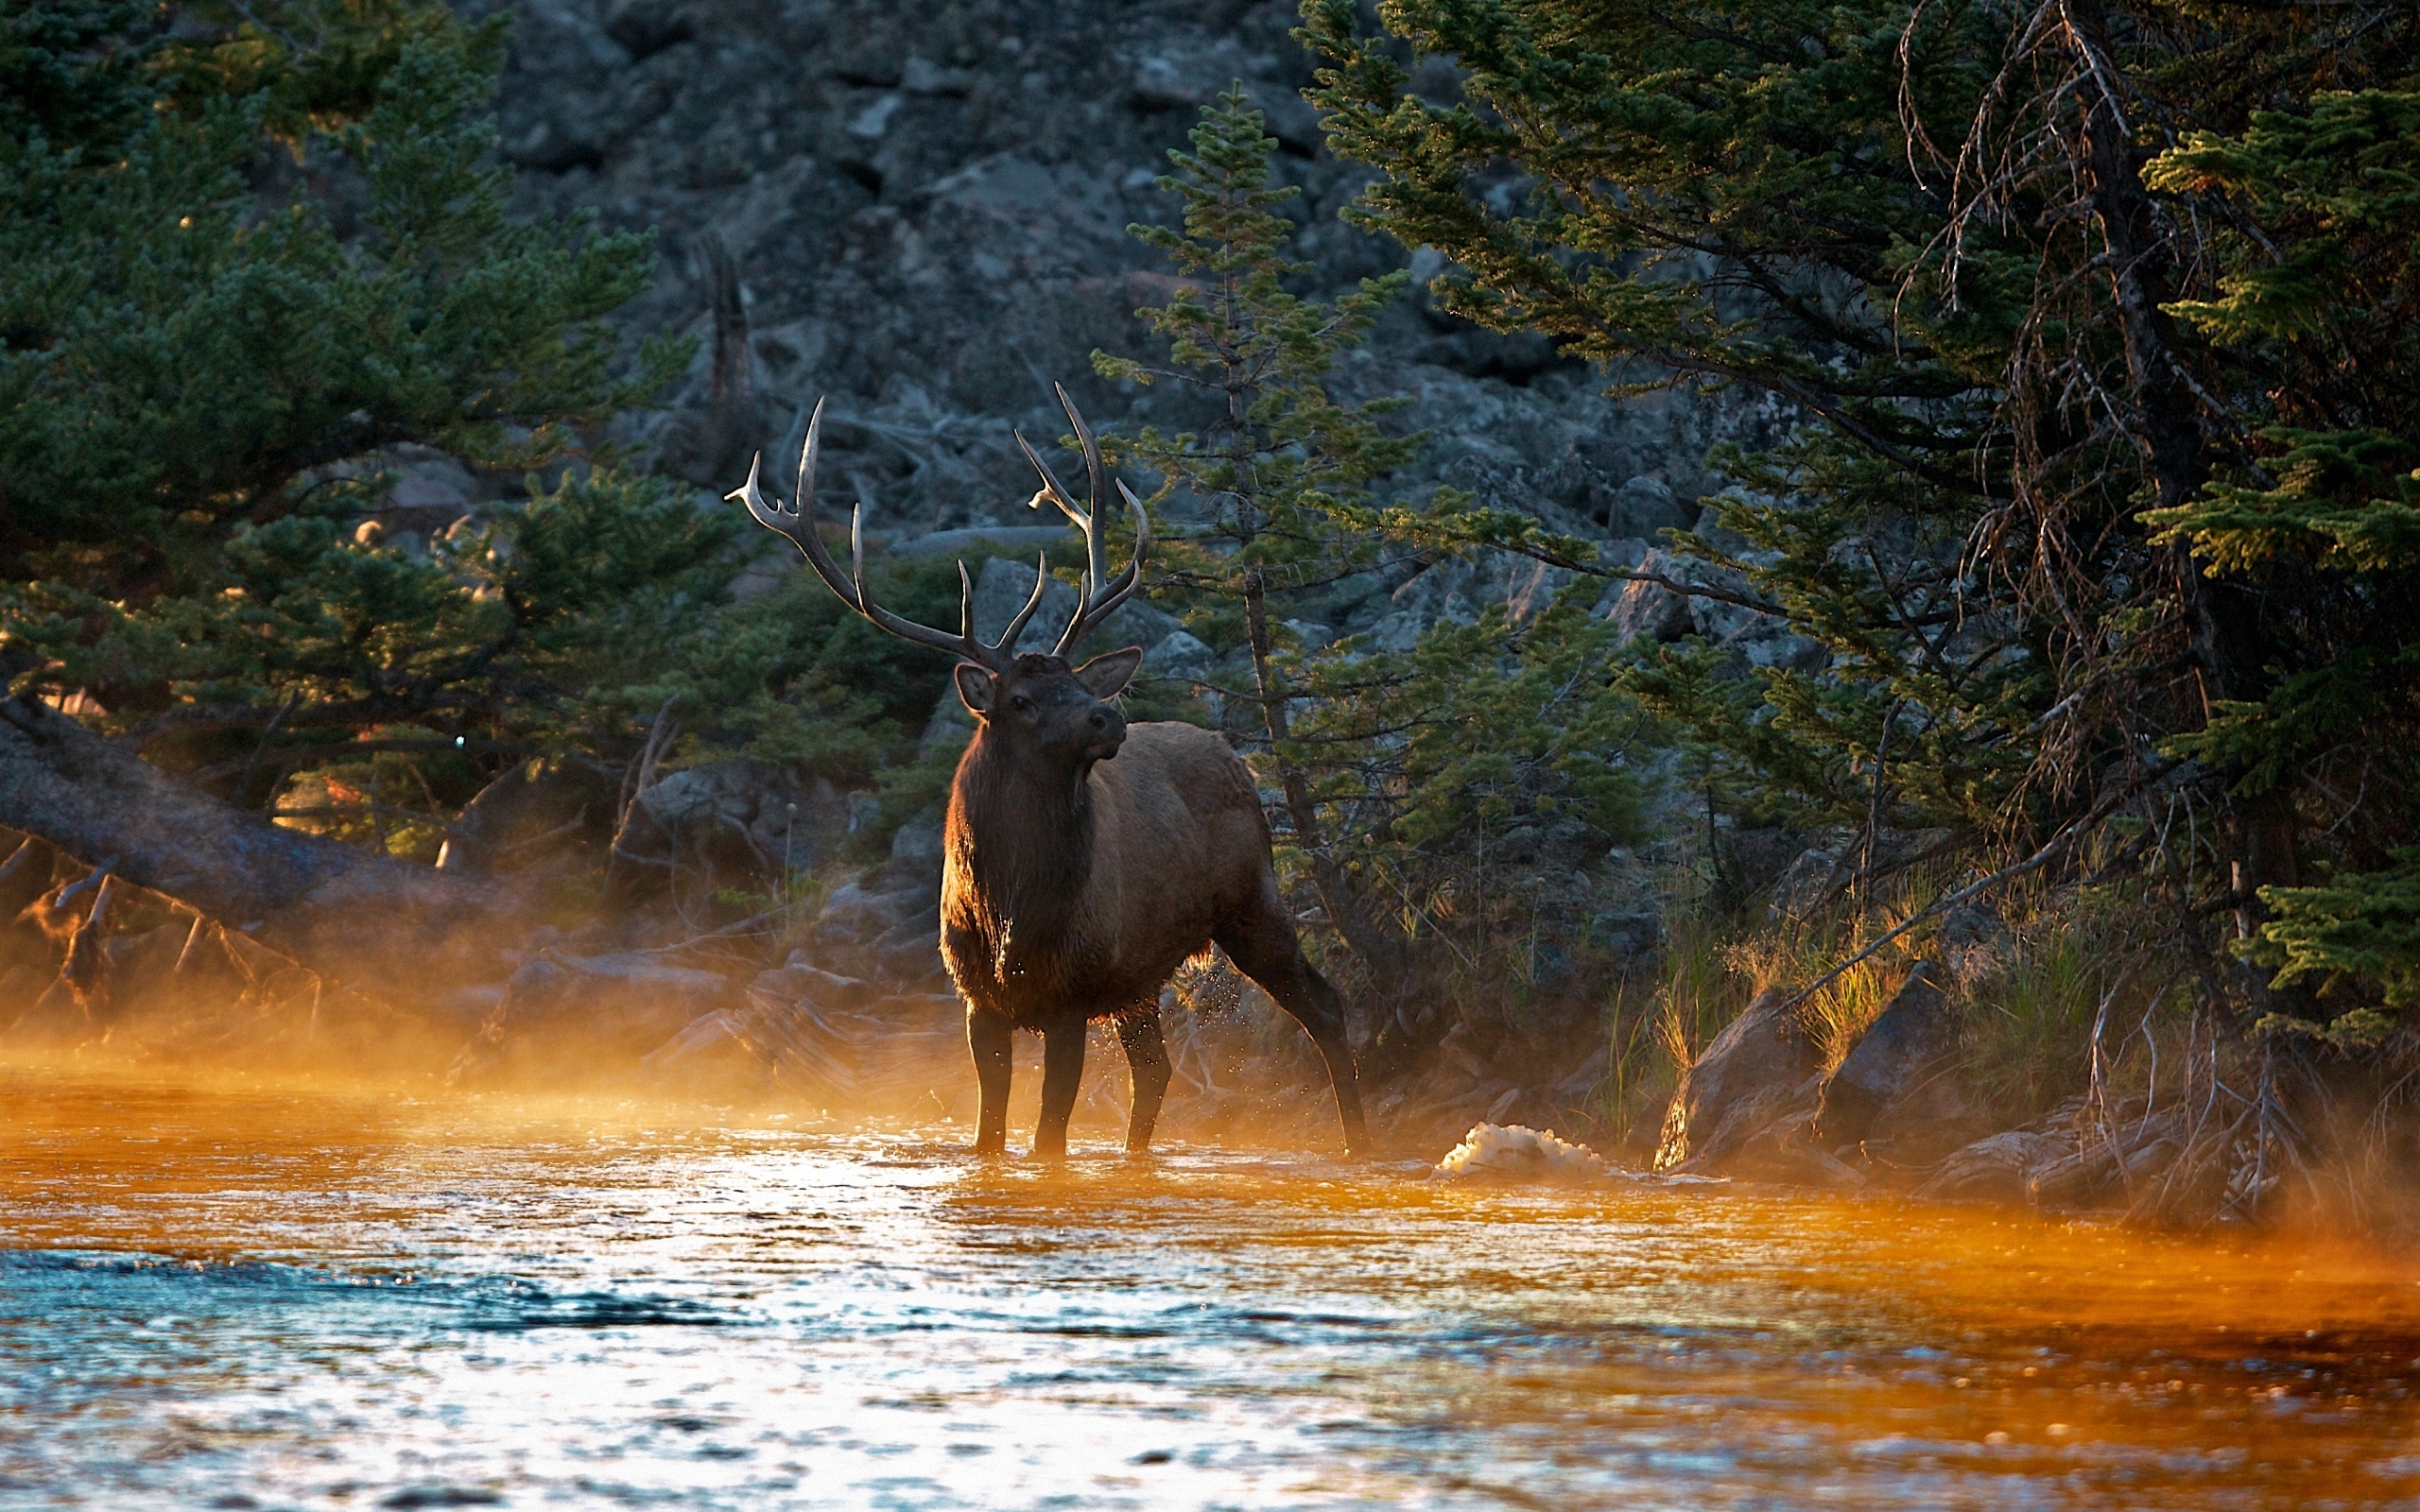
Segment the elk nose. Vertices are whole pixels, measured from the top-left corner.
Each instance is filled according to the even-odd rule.
[[[1109,723],[1108,712],[1097,710],[1090,714],[1090,726],[1097,731],[1102,731],[1107,730]]]

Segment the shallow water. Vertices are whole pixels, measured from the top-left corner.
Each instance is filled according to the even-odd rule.
[[[2420,1267],[2324,1246],[2183,1240],[1983,1212],[1651,1185],[1540,1192],[1439,1186],[1415,1166],[1352,1167],[1300,1154],[1177,1147],[1144,1166],[1083,1152],[1063,1171],[962,1157],[954,1135],[689,1126],[626,1109],[469,1109],[389,1096],[128,1088],[0,1075],[0,1504],[14,1506],[1325,1507],[2420,1507]]]

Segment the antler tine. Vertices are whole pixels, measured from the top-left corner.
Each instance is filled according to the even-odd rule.
[[[1055,654],[1064,657],[1074,650],[1083,638],[1134,593],[1150,542],[1149,517],[1145,507],[1121,479],[1115,487],[1134,516],[1136,526],[1135,548],[1127,567],[1108,585],[1088,577],[1084,599],[1058,643]],[[1088,532],[1098,550],[1099,539],[1098,533]]]
[[[1037,553],[1035,587],[1027,603],[1011,621],[994,648],[1011,662],[1017,654],[1015,648],[1019,638],[1042,604],[1046,590],[1051,580],[1048,574],[1046,553]]]
[[[1102,537],[1103,512],[1115,504],[1106,486],[1106,469],[1098,440],[1062,384],[1053,387],[1082,449],[1088,475],[1088,497],[1085,516],[1080,523],[1088,546],[1088,577],[1085,587],[1087,599],[1100,591],[1108,579],[1106,544]]]
[[[803,443],[796,505],[788,508],[766,498],[759,488],[761,453],[752,457],[750,475],[741,488],[725,496],[726,500],[741,500],[758,523],[786,536],[798,545],[818,576],[845,602],[863,612],[862,604],[815,530],[811,510],[823,402],[820,398],[811,416]]]
[[[1087,523],[1087,516],[1077,507],[1047,464],[1020,433],[1011,431],[1016,442],[1030,463],[1035,467],[1044,486],[1034,498],[1028,501],[1028,507],[1034,507],[1042,497],[1048,497],[1071,522],[1083,528]]]
[[[962,627],[956,636],[906,620],[875,603],[865,586],[862,530],[863,503],[856,505],[851,522],[852,569],[845,576],[816,531],[812,513],[815,472],[824,402],[820,398],[811,416],[802,451],[796,505],[788,509],[766,499],[759,487],[761,455],[752,461],[748,481],[725,498],[743,501],[757,522],[786,536],[798,545],[818,576],[843,602],[886,631],[912,643],[955,654],[996,672],[1009,670],[1015,653],[981,644],[973,631],[972,591],[961,562]],[[1024,615],[1028,618],[1034,606],[1029,604]]]

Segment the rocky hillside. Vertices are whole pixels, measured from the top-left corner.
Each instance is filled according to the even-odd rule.
[[[630,332],[695,335],[700,353],[670,409],[629,422],[625,438],[650,446],[663,465],[717,491],[736,484],[753,450],[795,436],[802,408],[829,394],[833,489],[866,498],[872,524],[901,539],[968,525],[1025,523],[1018,506],[1032,489],[1008,433],[1059,434],[1048,383],[1066,381],[1098,424],[1184,418],[1161,408],[1183,397],[1111,387],[1091,375],[1093,349],[1146,354],[1153,343],[1131,312],[1167,295],[1169,273],[1125,228],[1172,214],[1154,182],[1207,97],[1238,81],[1267,113],[1300,197],[1300,251],[1328,289],[1406,264],[1425,275],[1438,260],[1357,232],[1337,218],[1360,179],[1324,151],[1314,114],[1297,94],[1311,74],[1284,0],[1222,5],[982,0],[930,8],[810,0],[527,0],[513,7],[512,52],[499,107],[504,146],[531,211],[594,207],[605,225],[652,230],[662,263],[655,289],[627,313]],[[1533,338],[1502,338],[1436,314],[1418,296],[1392,313],[1346,384],[1415,399],[1406,421],[1435,438],[1408,489],[1442,478],[1599,535],[1639,540],[1693,517],[1710,443],[1771,427],[1779,417],[1749,404],[1605,400],[1594,376]]]

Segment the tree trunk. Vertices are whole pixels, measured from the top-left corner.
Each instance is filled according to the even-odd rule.
[[[2207,444],[2200,408],[2181,366],[2174,322],[2164,308],[2174,296],[2176,251],[2139,173],[2149,154],[2128,129],[2125,100],[2113,93],[2105,20],[2098,4],[2080,5],[2080,43],[2087,50],[2078,94],[2083,115],[2089,204],[2106,241],[2113,299],[2123,335],[2135,428],[2162,508],[2184,507],[2195,498],[2208,478]],[[2191,623],[2191,644],[2208,699],[2254,702],[2269,695],[2273,656],[2256,587],[2237,578],[2206,576],[2184,541],[2170,546],[2170,570]],[[2235,799],[2225,834],[2238,935],[2249,937],[2268,917],[2258,888],[2299,884],[2298,822],[2283,784]],[[2246,968],[2256,1004],[2271,996],[2264,973]]]
[[[115,876],[172,898],[320,973],[376,998],[392,999],[399,985],[417,994],[500,977],[511,969],[497,951],[515,942],[526,920],[524,901],[501,883],[433,870],[274,823],[193,790],[45,704],[0,696],[0,823],[39,838],[90,867],[112,866]]]

